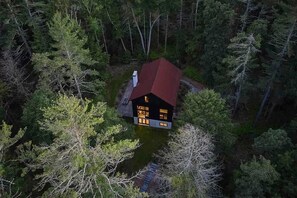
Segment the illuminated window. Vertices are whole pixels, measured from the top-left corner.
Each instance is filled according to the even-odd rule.
[[[168,115],[168,110],[166,109],[161,109],[159,110],[160,112],[159,117],[161,118],[159,119],[167,120],[168,118],[167,113]]]
[[[149,107],[141,106],[137,106],[137,113],[138,117],[142,118],[149,117]]]
[[[147,97],[146,95],[144,99],[147,104],[149,101],[148,95]]]
[[[141,106],[137,105],[137,109],[140,110],[142,110],[149,111],[149,107]]]
[[[139,118],[138,119],[138,123],[141,124],[149,125],[149,119]]]
[[[169,125],[166,123],[160,122],[159,125],[163,127],[167,127]]]
[[[167,120],[167,114],[160,114],[160,119]]]

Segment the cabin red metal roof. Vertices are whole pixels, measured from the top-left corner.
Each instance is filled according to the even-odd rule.
[[[151,93],[173,106],[176,106],[177,95],[182,74],[182,72],[175,66],[164,58],[160,58],[152,62],[144,64],[138,78],[138,85],[134,88],[130,97],[130,101],[140,97]]]

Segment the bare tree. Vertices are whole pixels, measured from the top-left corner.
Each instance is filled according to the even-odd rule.
[[[212,136],[189,124],[187,124],[179,129],[177,134],[173,135],[168,144],[168,147],[160,152],[159,157],[162,169],[161,170],[164,176],[159,180],[161,185],[161,192],[169,197],[188,197],[188,195],[183,193],[189,193],[193,197],[204,197],[209,195],[214,191],[218,190],[217,182],[220,180],[221,175],[219,166],[215,164],[216,158],[214,152],[214,145],[212,142]],[[178,182],[172,182],[174,181],[180,181]]]
[[[145,13],[144,16],[144,28],[143,33],[141,30],[139,25],[140,17],[136,17],[134,9],[132,6],[133,5],[129,5],[132,15],[134,22],[139,34],[142,46],[143,52],[148,58],[150,51],[151,40],[152,32],[152,31],[155,24],[159,19],[161,15],[160,14],[156,14],[155,19],[152,19],[152,15],[153,15],[150,11],[149,16],[149,31],[148,38],[146,38],[145,22]]]
[[[26,82],[26,81],[29,76],[26,70],[24,65],[22,65],[23,57],[23,51],[20,45],[15,51],[9,50],[7,50],[2,53],[2,59],[0,59],[0,67],[1,75],[3,79],[10,88],[11,90],[15,90],[16,94],[22,97],[26,97],[30,95],[30,84]]]

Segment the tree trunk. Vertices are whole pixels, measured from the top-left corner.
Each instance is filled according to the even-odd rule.
[[[241,95],[242,85],[240,84],[237,90],[235,96],[236,94],[236,100],[234,110],[234,115],[236,112],[238,107],[239,101]]]
[[[108,54],[108,50],[107,45],[105,34],[104,27],[102,22],[100,19],[100,24],[102,29],[102,33],[104,45],[106,53]],[[99,43],[99,38],[98,40],[97,36],[95,32],[96,38],[98,41]]]
[[[130,7],[133,17],[135,24],[139,33],[140,38],[143,50],[143,53],[146,54],[146,51],[144,42],[144,38],[139,26],[139,25],[136,19],[134,11],[132,7]]]
[[[251,4],[251,0],[247,0],[247,4],[245,12],[243,16],[243,19],[241,31],[242,33],[245,29],[247,24],[248,16]]]
[[[117,32],[118,30],[111,19],[109,12],[106,10],[108,18],[109,18],[109,20],[115,29]],[[120,40],[123,48],[126,53],[127,51],[127,50],[124,42],[121,36],[120,39]]]
[[[77,89],[79,98],[80,98],[82,102],[83,100],[81,90],[78,82],[77,77],[76,75],[73,76],[74,78]]]
[[[183,0],[181,0],[180,3],[180,13],[179,26],[180,31],[182,26],[183,10]]]
[[[159,49],[160,45],[160,16],[157,21],[158,22],[157,29],[157,49]]]
[[[279,60],[276,64],[273,74],[269,81],[266,91],[265,95],[261,103],[261,105],[256,117],[254,124],[255,126],[258,121],[263,111],[263,109],[265,105],[268,100],[271,90],[272,84],[273,86],[273,81],[274,81],[276,76],[278,72],[279,67],[281,66],[282,62],[287,50],[290,43],[291,38],[292,38],[296,23],[296,20],[295,20],[290,30],[286,40],[284,44],[281,52],[279,56]]]
[[[131,51],[132,55],[134,51],[133,44],[133,40],[132,33],[130,25],[130,21],[128,21],[128,28],[129,30],[130,44]]]
[[[9,7],[10,12],[13,17],[14,22],[17,27],[19,34],[20,35],[22,40],[29,55],[32,56],[31,48],[30,47],[28,43],[26,37],[25,39],[25,34],[19,23],[15,14],[9,2],[6,2],[8,7]]]
[[[195,12],[194,19],[194,29],[196,29],[197,25],[197,20],[198,8],[200,0],[196,0]]]
[[[127,52],[127,51],[126,47],[122,38],[120,38],[121,43],[125,52]]]
[[[167,52],[167,46],[168,32],[168,26],[169,20],[169,16],[167,13],[166,18],[165,33],[164,49],[165,53]]]
[[[146,53],[147,58],[149,57],[150,49],[151,42],[152,30],[154,26],[158,19],[159,19],[160,15],[152,22],[154,23],[151,23],[151,15],[150,13],[149,27],[150,25],[149,29],[149,33],[147,47],[147,55]]]

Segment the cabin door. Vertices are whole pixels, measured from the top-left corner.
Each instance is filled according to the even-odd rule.
[[[144,125],[149,125],[149,119],[142,118],[138,118],[138,123]]]

